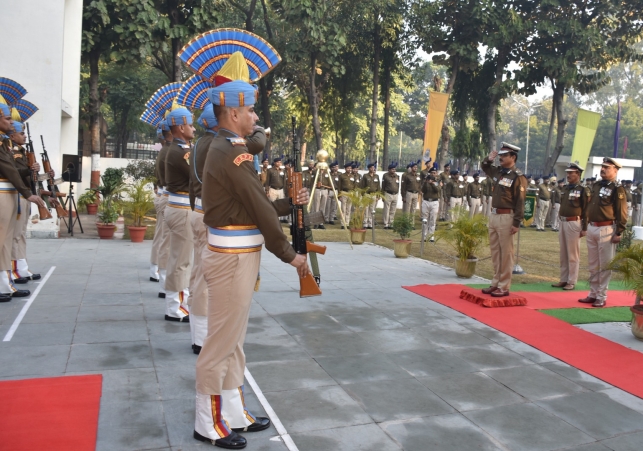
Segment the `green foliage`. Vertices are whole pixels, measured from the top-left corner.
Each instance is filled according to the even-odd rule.
[[[626,287],[631,291],[635,293],[637,297],[643,297],[643,244],[637,244],[618,252],[609,264],[608,269],[613,271],[621,276]]]
[[[146,179],[140,179],[125,189],[126,199],[121,202],[124,212],[132,221],[132,226],[141,227],[143,224],[143,220],[146,214],[154,208],[153,197],[153,192],[148,187],[150,180]]]
[[[119,215],[115,204],[111,198],[109,200],[101,202],[98,209],[98,218],[101,223],[105,225],[114,224],[117,220]]]
[[[345,195],[351,202],[353,211],[351,215],[349,226],[350,229],[363,229],[363,225],[365,214],[368,208],[371,208],[371,206],[378,197],[377,193],[367,193],[367,189],[359,189],[359,188],[347,192]]]
[[[634,234],[632,229],[633,228],[629,227],[622,232],[620,242],[618,243],[616,251],[619,252],[623,251],[631,247],[632,242]]]
[[[406,213],[395,215],[394,219],[391,225],[392,230],[400,236],[400,239],[405,240],[409,238],[411,233],[414,228],[414,216]]]
[[[480,214],[475,215],[469,219],[469,212],[463,207],[457,207],[449,212],[456,219],[449,222],[447,227],[437,229],[435,235],[437,240],[443,239],[455,249],[457,257],[461,260],[476,258],[475,255],[482,244],[488,242],[488,234],[487,219],[484,215]]]
[[[93,190],[86,190],[86,192],[79,196],[77,202],[78,209],[84,210],[86,211],[88,205],[97,203],[96,196],[96,192]]]
[[[107,168],[101,178],[103,183],[99,187],[88,190],[93,191],[96,195],[100,195],[101,200],[98,213],[99,220],[105,224],[114,223],[118,218],[118,206],[120,195],[124,190],[123,173],[123,169]]]
[[[124,169],[124,173],[134,181],[137,182],[141,180],[146,180],[152,183],[156,184],[157,182],[155,175],[155,168],[156,164],[155,160],[133,160],[128,162],[128,165]]]

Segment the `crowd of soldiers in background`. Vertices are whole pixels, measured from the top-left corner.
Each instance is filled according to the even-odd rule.
[[[398,163],[389,164],[388,171],[380,179],[374,164],[369,164],[366,172],[360,173],[360,164],[355,162],[345,164],[343,173],[339,169],[339,164],[335,161],[329,165],[330,170],[321,172],[317,178],[311,211],[321,211],[326,224],[334,225],[338,220],[338,210],[342,211],[347,225],[352,214],[350,200],[344,193],[359,188],[369,193],[376,193],[383,202],[382,225],[384,229],[390,229],[396,212],[398,200],[401,194],[403,213],[414,215],[419,207],[426,239],[432,241],[436,221],[449,221],[455,219],[449,212],[456,207],[464,207],[471,217],[476,214],[490,215],[493,181],[487,177],[480,178],[482,172],[476,171],[470,176],[468,171],[461,172],[451,168],[449,163],[445,164],[442,171],[438,173],[437,164],[419,171],[419,161],[408,164],[404,173],[398,173]],[[567,181],[562,177],[559,181],[555,175],[535,178],[527,174],[528,192],[536,197],[534,222],[529,226],[543,232],[547,229],[559,231],[558,213],[560,208],[561,191]],[[262,162],[260,177],[269,198],[273,200],[285,197],[286,181],[286,168],[293,162],[276,157],[272,163],[266,157]],[[633,224],[640,226],[642,221],[641,206],[643,183],[636,184],[633,180],[623,180],[619,183],[626,189],[628,212]],[[304,186],[312,191],[316,175],[316,161],[308,160],[308,170],[303,172]],[[373,207],[367,210],[362,226],[370,230],[374,225],[375,200]],[[584,179],[582,185],[590,191],[596,177]],[[281,217],[282,223],[288,223],[289,217]],[[332,189],[337,192],[339,208]],[[325,229],[325,225],[321,224],[314,228]]]

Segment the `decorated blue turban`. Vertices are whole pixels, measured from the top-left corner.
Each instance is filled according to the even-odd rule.
[[[212,103],[208,103],[204,108],[202,113],[199,118],[197,122],[200,126],[206,129],[211,129],[218,125],[218,122],[214,113],[214,109]]]
[[[230,107],[237,107],[250,106],[254,105],[257,100],[258,92],[256,86],[240,80],[235,80],[210,89],[208,91],[208,97],[211,103],[215,105]]]
[[[191,112],[187,108],[183,107],[179,107],[170,112],[166,118],[167,125],[171,127],[172,126],[185,125],[192,125],[193,121],[193,116]]]
[[[14,132],[17,133],[22,133],[24,130],[24,124],[18,121],[15,121],[15,120],[11,122],[13,122]]]
[[[6,116],[11,117],[11,112],[9,107],[5,104],[0,102],[0,114],[1,112],[2,116]]]

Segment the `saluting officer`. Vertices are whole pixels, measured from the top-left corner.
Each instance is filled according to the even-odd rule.
[[[556,186],[554,186],[552,193],[552,219],[551,221],[552,231],[560,231],[560,211],[562,198],[562,194],[565,183],[565,179],[557,180]]]
[[[382,176],[382,190],[384,194],[383,207],[383,219],[384,229],[390,229],[396,212],[399,189],[399,178],[396,172],[397,163],[390,163],[388,167],[388,172]]]
[[[325,224],[330,222],[327,206],[330,202],[329,196],[333,197],[329,171],[316,169],[314,173],[318,173],[317,178],[317,184],[313,201],[313,211],[320,211],[324,217]],[[324,223],[314,226],[314,228],[325,229]]]
[[[379,176],[376,172],[376,164],[374,163],[367,164],[368,172],[362,176],[360,183],[360,187],[367,190],[365,191],[369,194],[380,194],[380,180]],[[368,229],[372,229],[375,209],[380,196],[378,196],[369,207],[367,207],[364,220],[364,227]]]
[[[479,181],[480,173],[476,171],[473,175],[474,181],[468,184],[467,189],[467,202],[470,208],[469,213],[470,218],[476,214],[480,213],[481,209],[481,199],[483,196],[483,185]]]
[[[623,166],[614,158],[603,158],[603,163],[600,171],[601,181],[593,183],[587,212],[588,224],[586,240],[588,251],[588,258],[590,277],[590,291],[588,297],[578,300],[582,303],[591,303],[593,307],[602,307],[606,305],[608,283],[611,277],[611,271],[605,269],[614,256],[617,244],[621,239],[621,234],[625,230],[627,222],[627,206],[625,190],[622,186],[616,186],[616,179],[619,169]]]
[[[358,186],[353,175],[352,162],[344,164],[345,172],[339,176],[340,198],[342,213],[347,226],[350,222],[352,207],[352,203],[346,194],[354,189]],[[340,228],[345,229],[344,224]]]
[[[267,177],[267,173],[269,169],[269,159],[265,156],[262,161],[262,163],[260,171],[260,179],[262,186],[265,186],[266,179]]]
[[[568,184],[561,190],[560,201],[559,219],[560,231],[559,235],[560,255],[560,282],[551,286],[573,291],[578,278],[580,254],[580,239],[587,233],[587,209],[589,193],[580,183],[583,168],[576,163],[569,163],[566,171]]]
[[[491,215],[489,219],[489,236],[492,260],[494,268],[494,275],[490,287],[482,290],[483,293],[496,297],[508,296],[511,284],[511,277],[514,264],[514,248],[513,235],[517,233],[524,216],[524,211],[527,181],[521,171],[517,169],[515,165],[520,148],[503,142],[500,151],[493,151],[482,161],[482,168],[486,174],[494,180]],[[500,159],[500,167],[493,166],[493,161],[497,155]]]
[[[442,196],[440,183],[437,178],[437,168],[434,164],[428,171],[422,182],[421,190],[423,198],[421,209],[421,214],[424,239],[434,242],[434,235],[439,209],[439,203]]]
[[[404,178],[402,186],[402,193],[405,200],[403,213],[413,216],[417,208],[418,197],[421,187],[421,176],[417,173],[418,163],[416,162],[412,162],[410,167],[412,171]]]

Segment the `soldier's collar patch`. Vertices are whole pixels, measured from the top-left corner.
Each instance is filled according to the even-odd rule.
[[[234,146],[244,146],[246,145],[246,141],[244,138],[240,137],[227,137],[226,139]]]
[[[234,164],[238,166],[245,161],[253,161],[253,155],[252,155],[248,153],[243,153],[239,155],[233,160]],[[232,138],[234,139],[242,139],[243,141],[243,138]],[[244,146],[245,144],[245,139],[244,141]],[[227,138],[230,139],[232,139],[231,138]]]

